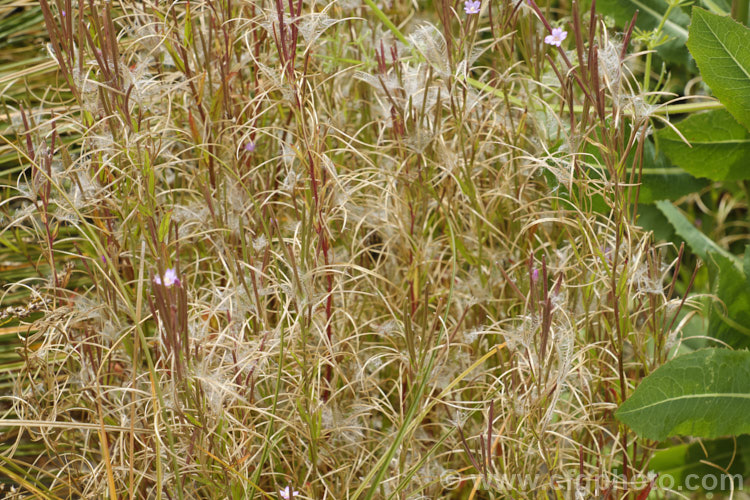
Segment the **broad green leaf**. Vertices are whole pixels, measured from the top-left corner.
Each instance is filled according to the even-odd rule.
[[[695,6],[692,13],[692,21],[687,45],[699,68],[704,82],[710,87],[714,94],[744,127],[750,128],[750,30],[730,18],[713,14]]]
[[[708,259],[709,252],[713,252],[731,260],[736,267],[740,268],[741,265],[738,258],[727,251],[720,247],[712,240],[695,227],[672,203],[666,200],[656,202],[657,208],[662,212],[670,223],[674,228],[676,233],[684,240],[695,254],[705,261]]]
[[[711,438],[750,432],[750,352],[717,348],[701,350],[672,359],[643,380],[630,397],[618,409],[615,416],[642,437],[655,440],[663,440],[671,436],[682,435]]]
[[[691,478],[701,478],[711,474],[718,474],[720,470],[709,464],[713,464],[728,472],[732,477],[734,488],[738,488],[738,481],[750,471],[750,436],[744,435],[736,438],[723,438],[674,446],[655,453],[649,464],[649,470],[658,473],[661,477],[670,476],[674,485],[679,488],[686,490],[701,482]],[[712,491],[728,491],[730,485],[729,476],[721,483]]]
[[[713,293],[719,301],[712,304],[709,317],[709,335],[725,342],[733,348],[744,348],[750,346],[750,290],[745,272],[737,267],[736,263],[724,256],[710,253],[707,260],[711,272]]]
[[[596,9],[601,13],[612,17],[619,27],[625,27],[629,25],[636,10],[639,12],[635,27],[643,31],[650,31],[657,28],[667,10],[668,2],[664,0],[598,0]],[[685,43],[688,38],[688,31],[687,26],[690,19],[688,15],[679,8],[675,8],[665,22],[662,32],[671,39],[657,48],[657,52],[664,58],[679,64],[688,64],[688,55],[685,49]]]
[[[639,204],[644,204],[653,203],[658,200],[675,200],[690,193],[698,192],[706,186],[706,181],[696,178],[680,169],[675,166],[660,168],[644,169],[641,180],[641,187],[639,193]]]
[[[661,148],[672,163],[680,167],[694,176],[707,178],[713,180],[729,180],[750,179],[750,134],[747,129],[737,122],[729,112],[723,109],[693,115],[675,124],[680,133],[687,139],[690,145],[686,144],[678,134],[670,127],[663,128],[656,134]]]

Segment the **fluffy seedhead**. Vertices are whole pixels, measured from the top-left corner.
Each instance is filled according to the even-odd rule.
[[[8,401],[22,426],[17,439],[43,440],[46,452],[29,472],[54,495],[90,498],[312,498],[463,497],[499,475],[541,474],[537,485],[507,485],[507,497],[538,497],[551,488],[549,477],[638,473],[651,451],[613,419],[613,411],[644,376],[662,362],[675,337],[673,297],[664,280],[672,264],[633,221],[639,136],[648,119],[619,64],[627,41],[611,42],[594,18],[588,28],[576,21],[559,45],[542,43],[552,28],[534,3],[499,1],[468,16],[449,2],[436,2],[440,23],[414,22],[388,32],[377,14],[350,3],[209,1],[124,3],[41,0],[52,54],[59,68],[58,108],[36,119],[23,109],[17,139],[24,168],[13,199],[4,203],[10,229],[40,249],[39,278],[15,286],[33,286],[43,317],[27,324],[25,363]],[[405,15],[406,2],[393,2],[391,16]],[[626,483],[611,490],[613,496],[638,490]]]

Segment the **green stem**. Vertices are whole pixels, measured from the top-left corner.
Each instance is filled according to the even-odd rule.
[[[724,107],[722,103],[718,101],[702,101],[700,102],[670,105],[669,105],[658,108],[652,114],[658,115],[677,114],[685,114],[708,110],[723,109]]]
[[[649,91],[650,79],[652,60],[653,49],[649,43],[648,53],[647,51],[644,71],[643,82],[643,92],[646,93]]]
[[[368,5],[378,19],[380,19],[386,26],[400,41],[408,46],[409,43],[405,36],[401,32],[396,25],[393,24],[390,20],[374,2],[373,0],[364,0],[364,3]]]

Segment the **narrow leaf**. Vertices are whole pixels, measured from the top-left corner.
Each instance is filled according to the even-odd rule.
[[[662,212],[674,228],[676,232],[688,245],[695,254],[705,261],[708,257],[709,252],[714,252],[729,259],[740,269],[741,265],[737,257],[720,247],[712,240],[695,227],[671,202],[664,200],[656,202],[657,208]]]
[[[170,226],[171,217],[172,215],[172,211],[165,212],[165,214],[160,223],[158,230],[158,239],[161,243],[164,241]]]

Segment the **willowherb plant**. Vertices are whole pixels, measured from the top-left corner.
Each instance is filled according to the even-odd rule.
[[[548,478],[576,475],[636,477],[646,466],[652,443],[637,441],[611,414],[641,379],[664,361],[681,324],[672,321],[681,303],[666,280],[673,263],[635,223],[640,151],[649,116],[635,109],[637,87],[622,66],[630,34],[618,46],[609,40],[593,11],[586,27],[574,1],[570,19],[553,27],[534,1],[436,2],[440,24],[407,23],[405,36],[372,1],[361,7],[305,1],[127,3],[40,1],[59,78],[58,110],[36,124],[19,102],[24,121],[16,139],[24,174],[19,178],[8,228],[40,248],[39,277],[16,286],[36,286],[44,316],[28,325],[24,364],[8,402],[21,425],[18,439],[42,439],[47,452],[28,474],[45,496],[132,498],[474,498],[484,481],[500,475],[541,474],[545,479],[534,485],[509,485],[502,497],[538,497],[556,489]],[[626,481],[605,492],[615,499],[642,490]],[[390,15],[401,20],[410,6],[394,1]],[[469,479],[453,483],[442,480],[449,472]]]

